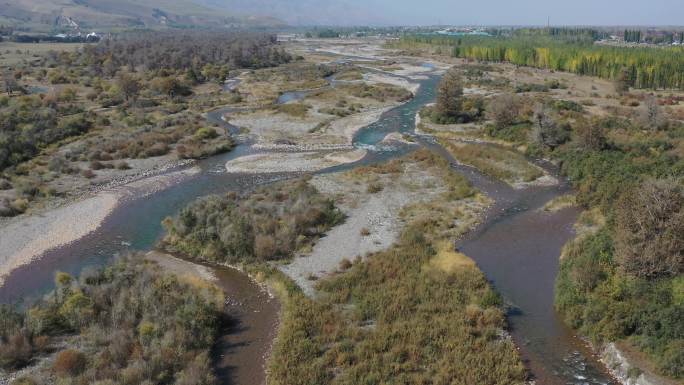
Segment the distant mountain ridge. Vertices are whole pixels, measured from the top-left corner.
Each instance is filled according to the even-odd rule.
[[[372,0],[362,6],[358,5],[359,1],[353,2],[346,0],[196,0],[201,4],[211,7],[229,9],[236,14],[243,15],[269,16],[282,20],[291,25],[365,25],[388,24],[390,20],[385,16],[387,10],[381,13],[372,4]]]
[[[217,27],[228,26],[281,26],[285,23],[266,14],[236,14],[224,6],[219,5],[213,6],[202,0],[0,0],[0,25],[12,25],[18,28],[36,31],[50,31],[56,29],[96,29],[142,27],[189,26]]]

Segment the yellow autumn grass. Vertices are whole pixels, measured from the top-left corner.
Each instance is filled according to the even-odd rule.
[[[214,302],[217,306],[221,306],[225,301],[225,299],[223,291],[213,283],[208,281],[205,279],[194,274],[188,273],[183,274],[178,274],[177,276],[180,281],[189,285],[197,289],[201,292],[205,293],[206,298]]]
[[[573,194],[566,194],[557,197],[548,202],[544,205],[543,210],[547,212],[556,212],[566,208],[571,207],[576,205],[576,196]]]
[[[474,261],[467,256],[457,251],[453,250],[452,243],[448,241],[443,241],[438,243],[436,256],[429,261],[429,267],[446,273],[453,273],[460,270],[467,269],[476,268]]]

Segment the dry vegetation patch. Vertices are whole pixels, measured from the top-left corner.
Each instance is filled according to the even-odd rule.
[[[524,156],[511,150],[491,146],[484,144],[478,144],[454,141],[441,141],[455,158],[464,163],[470,165],[491,176],[502,180],[512,185],[523,182],[530,182],[545,175],[543,170],[527,161]]]
[[[503,336],[504,317],[499,307],[501,302],[472,261],[449,247],[451,238],[441,236],[429,218],[417,216],[408,220],[394,246],[350,263],[349,258],[338,261],[341,271],[333,276],[317,280],[318,295],[313,299],[307,297],[293,284],[283,283],[279,292],[284,304],[282,324],[271,360],[269,384],[312,383],[353,384],[369,382],[397,383],[402,382],[420,383],[430,381],[468,385],[474,381],[495,384],[522,384],[525,377],[525,370],[511,341]],[[387,184],[380,194],[399,188],[395,181],[405,179],[402,175],[415,177],[415,167],[443,177],[441,170],[448,173],[448,163],[423,150],[401,161],[392,161],[345,174],[344,178],[358,183],[355,188],[362,192],[367,183],[377,181]],[[428,202],[451,193],[451,201],[468,202],[473,200],[473,193],[464,178],[454,174],[454,178],[433,187],[438,193],[429,195]],[[459,214],[446,210],[439,215],[449,218],[444,222],[452,222]],[[428,186],[416,190],[418,195],[427,196]],[[468,362],[468,365],[453,365],[454,362]],[[408,188],[417,188],[414,180]]]

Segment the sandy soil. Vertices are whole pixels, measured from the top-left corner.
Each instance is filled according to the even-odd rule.
[[[362,128],[378,120],[383,113],[400,103],[392,103],[391,105],[374,108],[348,116],[331,120],[332,116],[311,112],[305,118],[292,117],[283,113],[275,113],[271,111],[260,111],[230,116],[230,123],[249,130],[249,134],[260,148],[279,148],[277,145],[279,141],[287,141],[292,142],[297,146],[310,149],[320,148],[322,149],[337,148],[341,145],[351,145],[355,133]]]
[[[187,277],[196,278],[211,282],[216,282],[217,278],[210,268],[180,259],[169,254],[156,251],[150,251],[145,256],[145,258],[156,263],[165,270],[180,277],[187,276]]]
[[[16,268],[29,263],[49,250],[69,244],[97,230],[122,200],[145,196],[164,189],[182,180],[200,172],[198,167],[188,169],[150,177],[132,182],[122,186],[102,191],[92,196],[43,213],[14,218],[3,225],[0,240],[0,287],[4,282],[5,278]]]
[[[112,212],[119,202],[119,195],[115,193],[101,193],[91,198],[50,211],[42,215],[29,216],[13,222],[3,228],[3,235],[0,239],[0,286],[4,281],[5,277],[13,270],[22,265],[26,264],[46,251],[70,243],[84,236],[97,229],[106,217]]]
[[[388,75],[384,75],[375,73],[370,73],[365,75],[365,79],[371,84],[377,84],[382,83],[389,84],[401,87],[415,94],[418,90],[420,88],[420,84],[412,82],[402,78],[394,77]]]
[[[308,44],[314,43],[318,42],[322,47],[315,49],[316,52],[329,53],[345,56],[347,55],[369,60],[385,59],[381,54],[382,53],[388,52],[381,47],[385,40],[375,40],[371,39],[363,40],[357,40],[326,39],[322,40],[307,40]]]
[[[227,162],[225,167],[227,172],[232,173],[263,173],[286,172],[312,172],[331,167],[343,164],[355,162],[363,158],[366,154],[366,150],[351,150],[353,151],[323,153],[323,152],[264,153],[249,155],[237,158]]]
[[[265,110],[231,115],[229,119],[230,123],[239,127],[248,129],[250,135],[255,137],[259,142],[272,141],[280,139],[291,138],[304,137],[320,123],[320,119],[317,119],[313,116],[308,116],[303,118],[293,117],[283,113],[276,113],[272,111]]]
[[[379,120],[383,113],[393,108],[394,106],[381,108],[363,113],[355,114],[335,121],[330,124],[330,131],[342,134],[350,144],[352,141],[354,136],[360,129],[369,125]]]

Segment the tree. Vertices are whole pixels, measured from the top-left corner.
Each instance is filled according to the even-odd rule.
[[[675,275],[684,272],[684,203],[684,190],[680,184],[673,180],[647,180],[637,187],[624,194],[618,202],[616,217],[615,249],[617,262],[624,272],[642,278],[652,278]]]
[[[643,108],[640,114],[640,118],[643,125],[648,128],[652,130],[657,130],[663,128],[666,123],[666,120],[662,113],[656,97],[652,95],[648,95],[645,99],[643,104]]]
[[[514,95],[509,93],[505,93],[494,97],[490,102],[487,109],[487,117],[494,121],[496,128],[501,129],[513,124],[518,117],[519,113],[520,105],[518,98]]]
[[[13,75],[8,72],[4,72],[2,75],[4,89],[7,94],[10,95],[15,91],[19,91],[21,88],[18,83],[16,79]]]
[[[534,109],[534,123],[532,131],[532,139],[540,144],[553,150],[570,139],[570,131],[568,125],[559,125],[551,115],[547,106],[542,103],[538,103]]]
[[[117,84],[126,101],[137,98],[141,88],[139,80],[134,76],[127,73],[123,73],[118,76],[117,80]]]
[[[463,100],[463,84],[459,72],[454,68],[450,68],[446,73],[439,84],[437,92],[436,111],[440,117],[455,120],[461,112]]]
[[[622,68],[614,80],[614,84],[615,90],[619,95],[623,95],[624,93],[629,92],[630,84],[631,83],[630,78],[630,74],[627,68]]]
[[[71,284],[73,282],[73,278],[70,274],[63,272],[58,271],[55,276],[55,280],[54,281],[57,288],[55,292],[57,302],[61,302],[69,293]]]
[[[581,146],[586,149],[599,151],[603,149],[607,146],[607,141],[605,135],[605,131],[600,121],[594,119],[590,121],[579,121],[576,128],[577,138]]]
[[[179,94],[183,87],[180,83],[176,78],[172,76],[167,76],[169,77],[157,78],[152,81],[152,88],[159,93],[167,95],[170,98],[172,98]]]

